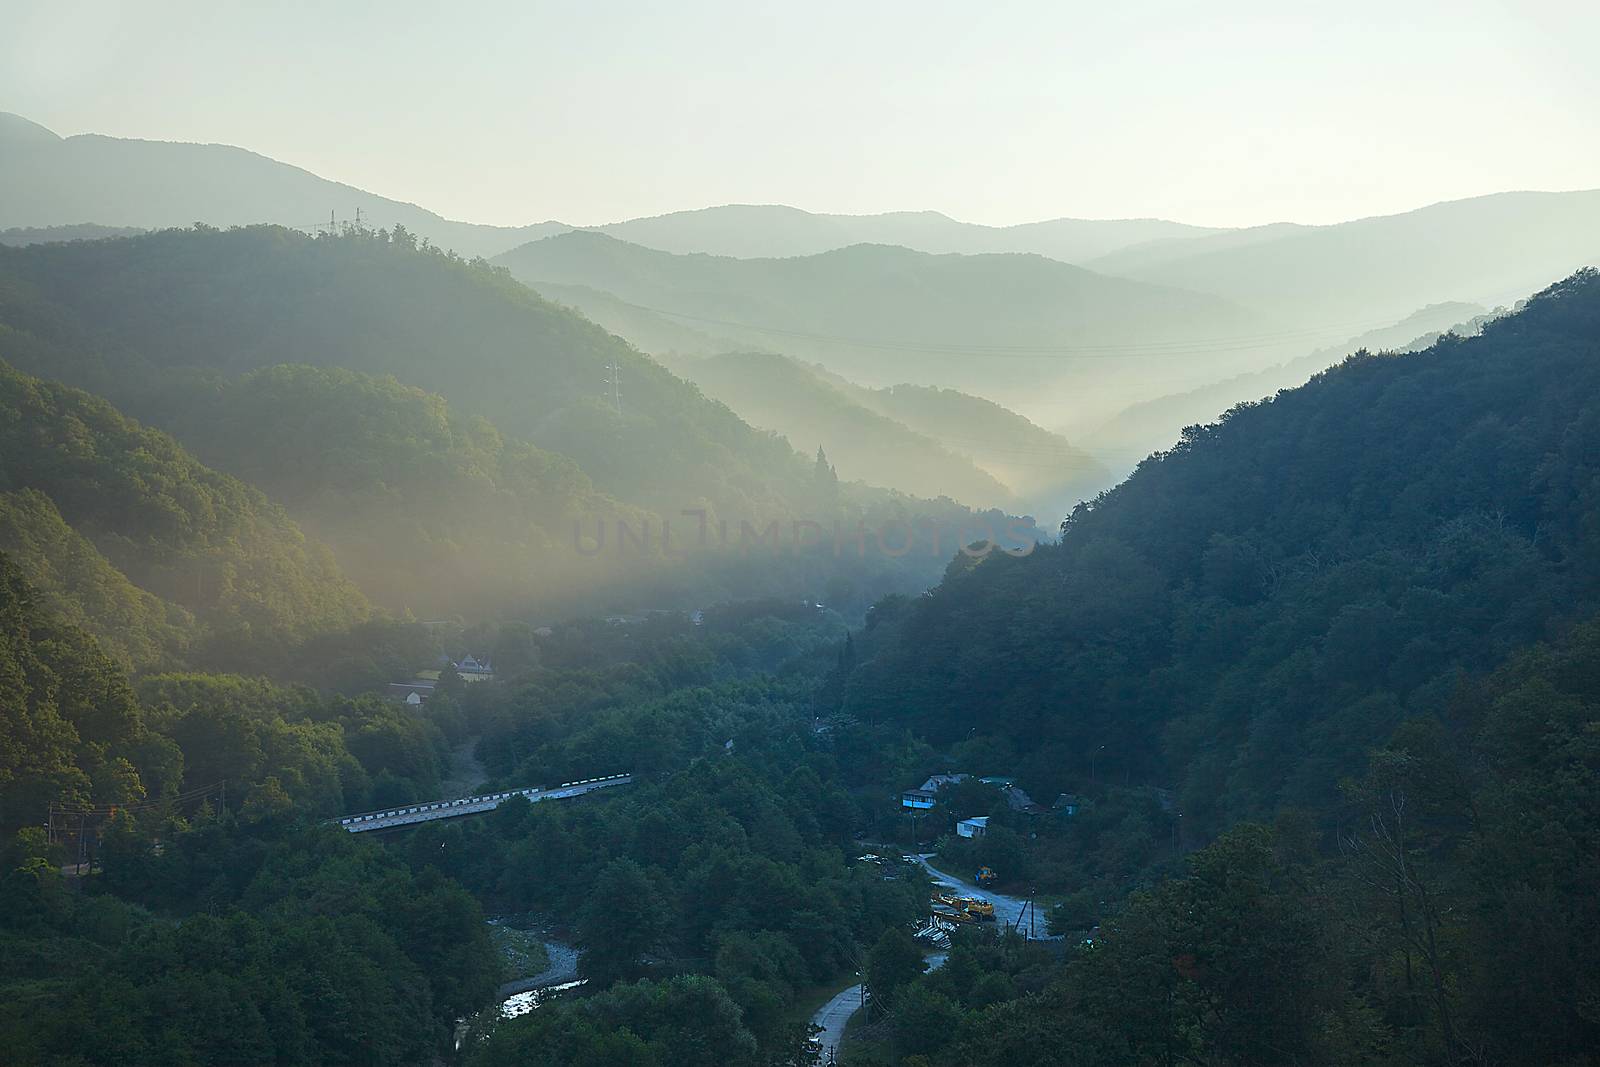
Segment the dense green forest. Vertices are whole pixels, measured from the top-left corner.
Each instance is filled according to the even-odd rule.
[[[1268,815],[1282,804],[1324,806],[1342,777],[1358,770],[1368,747],[1411,715],[1438,712],[1465,675],[1491,668],[1519,646],[1553,635],[1598,606],[1600,547],[1594,539],[1600,428],[1596,323],[1600,321],[1600,276],[1588,271],[1553,287],[1468,341],[1447,337],[1422,353],[1392,356],[1356,355],[1299,389],[1234,409],[1215,425],[1191,427],[1171,451],[1151,458],[1126,482],[1080,508],[1064,523],[1061,542],[1018,560],[998,554],[956,570],[927,598],[882,604],[859,644],[862,664],[842,689],[843,712],[886,729],[911,728],[937,742],[964,737],[976,721],[1015,747],[1017,772],[1034,793],[1053,795],[1086,775],[1091,752],[1105,775],[1170,787],[1179,793],[1188,830],[1209,835],[1235,819]]]
[[[1284,809],[1272,822],[1236,825],[1167,878],[1129,896],[1081,946],[1063,958],[1017,939],[961,933],[945,967],[895,988],[893,1013],[858,1063],[899,1061],[939,1065],[1166,1064],[1593,1064],[1600,1033],[1591,949],[1600,931],[1600,626],[1589,622],[1555,644],[1520,652],[1491,677],[1464,684],[1440,716],[1412,716],[1372,749],[1331,813]]]
[[[861,971],[874,1004],[845,1051],[852,1064],[1581,1064],[1600,1046],[1588,947],[1600,936],[1600,470],[1600,274],[1586,271],[1548,289],[1470,339],[1447,337],[1416,354],[1356,355],[1303,386],[1199,428],[1066,519],[1059,541],[1026,555],[949,553],[940,585],[921,596],[881,596],[856,630],[840,612],[791,596],[542,626],[487,620],[432,626],[378,617],[248,477],[346,552],[369,553],[339,518],[359,509],[395,522],[435,494],[445,502],[409,546],[532,526],[564,507],[615,505],[572,465],[396,379],[304,364],[153,379],[141,396],[226,476],[87,394],[8,371],[0,542],[0,1043],[18,1063],[795,1064],[811,1062],[805,1019]],[[950,769],[1011,777],[1050,811],[1017,810],[994,785],[970,781],[943,791],[920,831],[952,870],[993,866],[1005,891],[1040,894],[1054,941],[965,928],[933,969],[908,931],[928,901],[923,870],[894,860],[899,791]],[[547,784],[628,771],[630,787],[369,837],[322,824],[329,817],[478,789]],[[507,970],[485,916],[540,915],[576,947],[581,986],[513,1020],[495,1010]],[[216,601],[157,595],[162,571],[211,550],[264,558],[288,584],[310,560],[330,568],[301,605],[247,567]],[[471,685],[447,668],[420,709],[370,695],[385,679],[471,650],[496,658],[498,677]],[[193,647],[240,618],[273,652],[243,673],[222,673]],[[955,817],[990,815],[982,840],[943,838]],[[839,491],[821,462],[806,472],[810,493]]]
[[[461,734],[444,699],[423,718],[376,696],[349,698],[232,675],[147,674],[133,684],[124,668],[105,654],[90,635],[58,617],[7,557],[4,561],[5,607],[6,749],[0,772],[0,816],[7,830],[42,823],[46,805],[164,807],[194,791],[232,782],[235,801],[245,805],[284,802],[309,815],[330,816],[387,797],[385,775],[403,777],[410,784],[392,787],[409,795],[437,787],[444,746]]]
[[[1062,542],[1020,561],[1000,555],[953,569],[930,597],[882,602],[822,692],[837,721],[906,788],[944,751],[976,773],[1014,773],[1036,797],[1074,790],[1087,814],[1033,823],[995,811],[998,835],[943,847],[954,860],[1003,863],[1066,892],[1052,922],[1074,936],[1099,923],[1088,945],[1043,972],[1025,950],[979,950],[967,980],[945,970],[918,980],[911,1018],[892,1024],[884,1048],[952,1064],[1058,1063],[1066,1046],[1080,1063],[1590,1063],[1599,1033],[1586,954],[1600,923],[1596,837],[1600,807],[1600,646],[1593,618],[1600,589],[1599,495],[1600,274],[1585,271],[1539,294],[1519,313],[1412,355],[1355,356],[1303,386],[1199,428],[1064,523]],[[983,970],[1004,976],[1018,995],[993,1003],[997,979],[974,993]],[[1148,885],[1123,903],[1108,891],[1118,876]],[[1171,789],[1170,808],[1136,800],[1154,785]]]
[[[18,1063],[416,1063],[450,1050],[456,1020],[469,1019],[473,1062],[516,1062],[517,1049],[547,1043],[547,1026],[596,1055],[637,1046],[640,1063],[791,1063],[805,1037],[795,998],[850,965],[856,946],[915,916],[925,891],[920,879],[891,880],[844,862],[857,808],[812,733],[808,679],[830,664],[843,625],[835,615],[784,603],[729,605],[698,626],[665,618],[627,633],[602,623],[556,630],[541,660],[505,686],[470,686],[436,694],[421,714],[384,700],[338,698],[229,675],[154,675],[133,686],[87,635],[53,618],[2,556],[0,674],[21,705],[6,702],[0,812],[10,836],[0,885],[4,1045]],[[632,760],[642,783],[620,797],[569,806],[508,804],[485,819],[435,826],[378,844],[314,822],[318,817],[436,795],[452,747],[474,736],[497,782],[525,785]],[[590,985],[612,991],[497,1027],[489,1009],[502,971],[483,922],[484,907],[567,916]],[[101,822],[93,877],[59,874],[60,851],[34,823],[46,801],[94,807]]]
[[[199,625],[191,612],[142,589],[116,568],[87,538],[66,523],[50,497],[34,488],[0,494],[0,547],[59,616],[96,635],[105,650],[129,666],[151,667],[185,655]]]
[[[348,627],[369,615],[367,600],[340,573],[326,547],[307,539],[287,515],[253,488],[201,465],[170,437],[128,420],[103,400],[80,391],[23,375],[0,361],[0,546],[17,555],[31,577],[77,621],[104,635],[114,650],[141,666],[149,666],[203,638],[213,658],[256,657],[273,646],[287,646],[316,633]],[[190,612],[206,625],[203,633],[194,628]]]

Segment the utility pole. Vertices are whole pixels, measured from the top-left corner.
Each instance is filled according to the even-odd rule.
[[[859,992],[859,1009],[865,1011],[868,1006],[868,992],[867,985],[868,979],[866,963],[866,958],[859,945],[852,944],[850,951],[851,962],[860,981],[858,988]],[[863,1021],[867,1021],[865,1015]]]

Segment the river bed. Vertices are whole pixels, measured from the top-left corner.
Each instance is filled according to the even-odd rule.
[[[492,917],[488,922],[491,926],[510,925],[514,928],[537,934],[548,956],[548,965],[537,973],[513,978],[500,986],[496,992],[494,1005],[458,1022],[455,1035],[455,1048],[459,1051],[470,1033],[490,1011],[496,1011],[500,1019],[510,1019],[526,1014],[553,997],[584,985],[585,981],[578,976],[578,949],[554,937],[549,927],[536,925],[523,926],[526,916]]]

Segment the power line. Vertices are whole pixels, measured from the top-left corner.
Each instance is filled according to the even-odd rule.
[[[133,812],[159,809],[169,805],[185,803],[214,794],[222,795],[225,788],[225,781],[201,787],[197,787],[166,797],[123,804],[83,807],[71,807],[52,803],[49,808],[57,814],[71,816],[108,816],[120,812]]]

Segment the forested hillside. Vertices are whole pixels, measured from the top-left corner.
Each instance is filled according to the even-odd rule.
[[[996,403],[960,391],[905,384],[874,389],[860,386],[817,365],[807,365],[776,354],[732,352],[706,358],[681,358],[669,364],[757,426],[775,428],[801,449],[821,447],[847,478],[897,486],[919,495],[946,495],[969,503],[1001,501],[1010,509],[1045,516],[1064,514],[1079,500],[1104,488],[1110,476],[1103,466],[1065,440]]]
[[[492,992],[496,971],[478,905],[457,887],[335,832],[298,829],[297,818],[331,814],[435,783],[444,737],[438,726],[381,700],[333,700],[222,676],[151,679],[141,700],[88,635],[55,619],[0,552],[0,799],[0,825],[8,835],[0,871],[1,1031],[12,1062],[243,1063],[414,1062],[440,1043],[455,1019]],[[41,826],[48,804],[85,812],[98,824],[104,873],[85,892],[69,892],[53,863],[62,857]],[[149,848],[154,833],[174,845],[171,854]]]
[[[977,506],[1011,506],[1017,501],[1010,488],[934,438],[867,407],[803,365],[776,354],[733,352],[705,359],[683,360],[672,365],[713,397],[729,406],[753,425],[779,432],[800,451],[824,450],[844,479],[894,486],[914,495],[932,497],[945,496]]]
[[[1340,345],[1324,347],[1265,370],[1241,375],[1131,405],[1103,423],[1083,430],[1085,439],[1092,442],[1097,451],[1132,468],[1139,460],[1176,442],[1183,427],[1210,422],[1236,404],[1271,396],[1281,389],[1294,388],[1355,352],[1409,352],[1426,348],[1447,331],[1463,337],[1474,336],[1492,313],[1478,305],[1452,302],[1422,308],[1393,325],[1365,332]]]
[[[0,705],[0,824],[8,833],[25,823],[36,823],[48,802],[125,802],[145,796],[147,789],[133,760],[154,764],[144,772],[154,790],[177,789],[171,778],[175,767],[160,751],[138,752],[144,733],[139,709],[124,675],[85,633],[59,620],[39,604],[39,596],[5,555],[0,553],[0,672],[7,693]]]
[[[1600,488],[1600,276],[1591,270],[1553,287],[1469,341],[1446,337],[1422,353],[1391,356],[1356,355],[1299,389],[1235,409],[1143,464],[1131,479],[1076,511],[1064,525],[1062,543],[1019,560],[997,555],[952,573],[930,597],[881,609],[866,661],[850,680],[843,707],[858,717],[911,726],[935,738],[957,738],[976,721],[1011,740],[1037,792],[1054,792],[1082,773],[1094,752],[1104,773],[1177,787],[1187,828],[1200,834],[1287,804],[1327,808],[1341,777],[1358,772],[1367,750],[1412,716],[1441,714],[1463,675],[1487,671],[1518,647],[1554,634],[1594,609],[1600,594]]]
[[[117,241],[40,246],[6,251],[0,267],[8,277],[2,320],[16,332],[6,342],[15,365],[83,385],[139,413],[139,390],[156,372],[195,368],[233,375],[288,360],[386,375],[444,396],[465,413],[489,416],[505,431],[573,458],[600,487],[625,498],[677,508],[709,502],[733,515],[758,514],[781,496],[763,485],[802,478],[808,468],[783,445],[753,433],[732,415],[604,331],[540,299],[500,272],[427,248],[402,231],[394,242],[364,230],[340,239],[318,240],[286,229],[256,227],[237,231],[168,231]],[[621,412],[606,387],[611,362],[621,367]]]
[[[1560,282],[1472,339],[1447,338],[1414,355],[1359,355],[1269,402],[1239,407],[1071,515],[1059,546],[955,560],[928,596],[883,598],[849,637],[838,614],[790,600],[721,605],[694,621],[679,615],[475,634],[510,665],[495,684],[448,682],[420,711],[225,675],[159,674],[134,685],[0,556],[0,675],[20,700],[5,704],[0,793],[7,829],[31,823],[51,800],[98,805],[97,866],[69,893],[37,828],[10,837],[0,892],[4,1040],[27,1061],[318,1063],[360,1058],[397,1065],[448,1052],[456,1019],[470,1018],[461,1059],[475,1065],[611,1062],[776,1065],[805,1060],[803,1018],[831,980],[863,971],[877,1007],[853,1056],[951,1067],[1172,1062],[1349,1064],[1586,1063],[1597,1038],[1585,949],[1600,928],[1597,610],[1600,606],[1600,273]],[[1034,797],[1071,791],[1082,810],[1028,815],[998,801],[984,839],[938,842],[941,862],[995,863],[1008,886],[1053,892],[1060,952],[982,929],[958,931],[943,965],[929,972],[905,928],[923,909],[927,887],[916,865],[861,859],[853,833],[895,835],[896,790],[950,767],[1012,773]],[[380,844],[309,823],[333,813],[436,796],[461,748],[473,748],[489,788],[634,771],[631,791],[568,805],[510,803],[485,818],[427,825]],[[497,1020],[485,912],[553,911],[570,921],[585,989],[516,1020]],[[400,402],[449,458],[503,461],[423,393],[351,374],[294,367],[262,371],[220,392],[243,419],[300,389],[328,388],[356,425]],[[977,782],[939,800],[931,819],[999,795]],[[339,461],[311,468],[280,492],[337,487]],[[385,1038],[352,1046],[352,1026]]]
[[[1109,485],[1113,475],[1099,457],[1075,446],[1072,442],[987,399],[959,391],[915,384],[899,384],[870,390],[857,387],[852,393],[868,406],[935,439],[997,477],[1040,515],[1066,513],[1073,504]]]
[[[15,700],[0,701],[0,824],[8,834],[0,870],[0,1039],[17,1062],[306,1064],[412,1064],[461,1052],[493,1064],[531,1043],[566,1062],[695,1063],[758,1065],[790,1062],[806,1033],[793,1012],[801,995],[849,966],[854,948],[915,915],[923,885],[844,863],[855,808],[811,729],[810,680],[831,661],[842,620],[795,601],[752,603],[711,613],[700,627],[679,616],[625,629],[599,622],[556,630],[537,669],[505,657],[509,684],[445,687],[420,710],[223,675],[159,675],[133,687],[86,635],[56,621],[0,554],[0,677]],[[495,782],[536,784],[627,764],[639,778],[629,793],[570,806],[509,804],[492,816],[379,842],[315,823],[328,815],[436,796],[452,749],[478,734]],[[529,1026],[499,1025],[494,988],[504,975],[484,921],[484,909],[558,911],[571,917],[593,998],[548,1005]],[[56,869],[64,850],[37,825],[50,802],[84,812],[94,832],[93,865]]]
[[[498,269],[445,254],[403,232],[352,231],[321,239],[261,226],[237,231],[168,231],[127,239],[0,250],[0,350],[18,366],[111,396],[121,408],[178,435],[221,468],[262,487],[339,546],[375,598],[390,608],[557,611],[575,585],[590,588],[589,610],[700,602],[745,591],[851,598],[858,608],[885,590],[923,588],[943,567],[942,553],[788,553],[778,562],[726,551],[696,567],[634,568],[622,584],[615,536],[600,563],[574,559],[575,519],[586,528],[650,518],[658,549],[669,519],[678,545],[709,543],[705,531],[726,522],[737,550],[743,523],[760,533],[777,521],[787,547],[793,521],[872,532],[889,524],[1005,523],[1005,515],[976,516],[963,505],[819,477],[814,462],[574,313],[545,302]],[[609,585],[630,584],[625,595],[588,582],[603,564]],[[296,371],[265,371],[287,360],[306,365]],[[401,452],[427,463],[399,463]],[[239,434],[235,417],[255,429]]]
[[[1587,270],[1548,289],[1471,340],[1448,337],[1414,355],[1356,355],[1305,385],[1201,427],[1067,520],[1059,547],[955,567],[927,598],[881,602],[825,692],[856,747],[874,737],[904,783],[926,766],[1010,767],[1033,797],[1072,791],[1080,814],[1032,821],[998,806],[983,840],[943,844],[953,860],[1003,864],[1017,876],[1085,887],[1055,909],[1054,927],[1085,943],[1061,961],[976,938],[939,971],[897,986],[889,1032],[900,1048],[942,1065],[1030,1064],[1167,1062],[1364,1064],[1590,1063],[1599,1032],[1586,953],[1600,927],[1596,832],[1600,824],[1600,646],[1594,621],[1600,598],[1600,274]],[[1110,873],[1149,885],[1122,902],[1107,897]],[[894,740],[908,730],[934,751]]]
[[[151,406],[160,408],[156,417],[207,462],[265,491],[334,552],[346,574],[372,598],[395,613],[410,610],[428,618],[457,613],[496,617],[536,605],[548,613],[575,602],[583,591],[649,579],[631,560],[599,560],[573,552],[573,525],[660,523],[658,518],[600,495],[573,461],[506,437],[485,419],[456,416],[442,398],[396,381],[337,368],[279,364],[230,380],[217,375],[181,379]]]
[[[25,571],[75,620],[106,636],[111,647],[140,666],[158,662],[204,635],[209,655],[255,657],[317,633],[347,627],[367,617],[368,602],[342,575],[325,547],[307,539],[285,513],[253,488],[200,464],[171,438],[129,420],[103,400],[65,386],[28,377],[0,361],[0,520],[0,546],[20,556]],[[205,625],[196,631],[189,611]]]
[[[197,623],[192,613],[133,584],[89,540],[66,523],[49,496],[35,488],[0,494],[0,546],[58,617],[95,634],[104,649],[127,666],[148,667],[181,657],[195,636]]]

